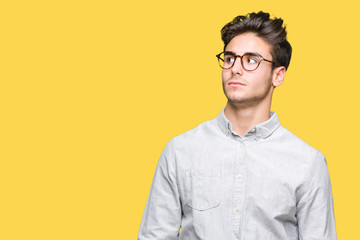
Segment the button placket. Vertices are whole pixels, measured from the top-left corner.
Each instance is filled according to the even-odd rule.
[[[238,145],[235,162],[234,175],[234,186],[233,205],[232,223],[233,227],[233,233],[235,236],[239,236],[240,232],[239,233],[240,227],[240,222],[242,217],[241,206],[243,202],[244,196],[244,182],[242,181],[245,161],[245,155],[246,145],[244,141],[240,140],[239,139]]]

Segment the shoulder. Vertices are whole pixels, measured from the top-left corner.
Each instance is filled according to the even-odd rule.
[[[216,123],[216,119],[213,119],[203,122],[194,128],[187,131],[175,137],[171,140],[177,143],[177,145],[191,141],[198,141],[200,140],[208,137],[215,132],[217,132],[218,128],[217,124]]]
[[[208,120],[203,122],[194,128],[172,138],[168,143],[165,148],[171,150],[180,149],[184,148],[189,149],[207,141],[211,141],[219,135],[219,130],[215,117],[215,119]]]
[[[322,168],[326,167],[327,164],[325,156],[321,151],[312,146],[290,131],[282,126],[281,125],[275,133],[273,137],[274,141],[278,143],[279,148],[288,158],[286,159],[291,159],[296,166],[297,166],[299,171],[302,170],[305,172],[311,172],[312,169],[321,167]]]
[[[274,137],[274,141],[276,141],[280,143],[284,150],[292,151],[293,152],[300,155],[308,155],[313,157],[319,151],[314,147],[312,146],[296,135],[284,127],[280,126]]]

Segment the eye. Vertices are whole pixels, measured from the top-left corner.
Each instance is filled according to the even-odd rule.
[[[247,63],[251,64],[255,64],[256,63],[259,61],[256,57],[250,57],[246,59]]]
[[[225,56],[225,60],[224,58],[225,62],[226,63],[233,63],[235,58],[234,56],[229,55]]]

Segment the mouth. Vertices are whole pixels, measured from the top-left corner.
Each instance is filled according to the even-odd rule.
[[[234,81],[230,81],[228,84],[228,85],[233,86],[244,86],[246,85],[240,82]]]

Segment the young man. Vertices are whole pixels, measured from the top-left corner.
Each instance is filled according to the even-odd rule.
[[[268,13],[260,12],[237,17],[231,22],[225,25],[221,31],[225,51],[217,55],[222,71],[223,89],[228,101],[226,106],[216,118],[205,122],[193,129],[172,139],[165,148],[159,160],[140,228],[138,240],[231,240],[337,240],[331,186],[326,160],[324,155],[281,126],[276,113],[270,110],[272,95],[275,88],[283,83],[285,74],[290,61],[292,48],[286,39],[286,31],[281,18],[270,19]]]

